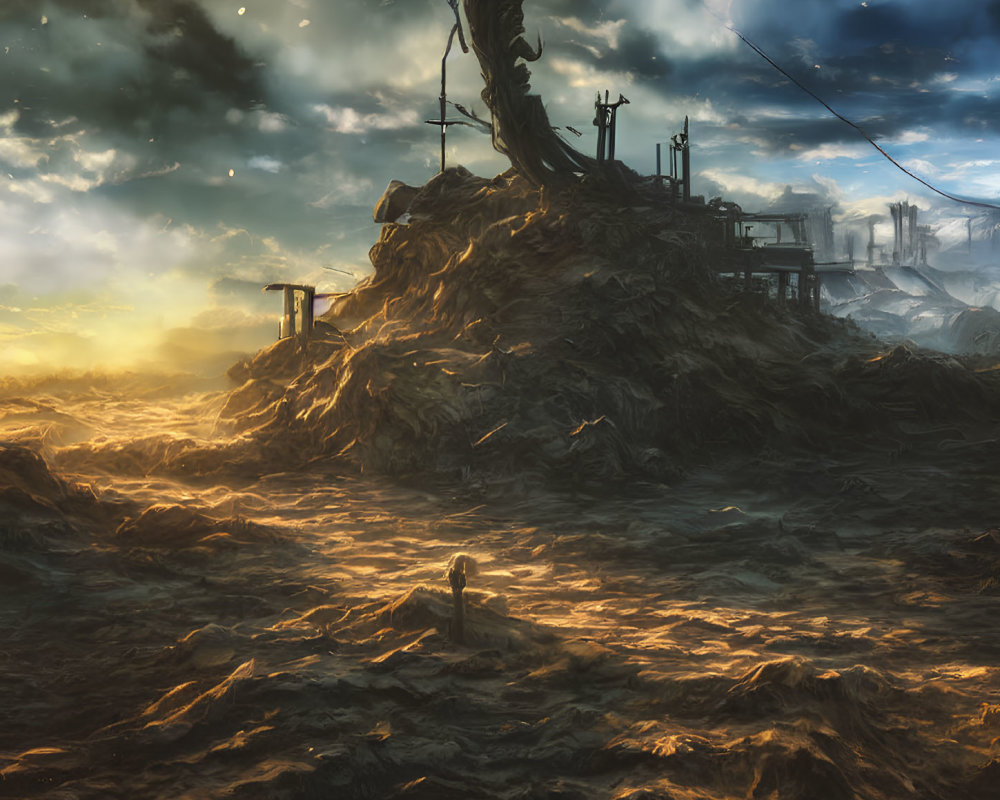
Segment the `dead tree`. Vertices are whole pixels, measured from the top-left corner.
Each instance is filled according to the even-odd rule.
[[[542,53],[541,39],[536,50],[521,36],[524,32],[522,0],[463,0],[473,50],[478,59],[485,84],[482,98],[492,113],[493,147],[508,158],[515,170],[535,185],[547,185],[564,181],[582,173],[591,173],[600,170],[597,161],[576,150],[560,137],[550,123],[540,97],[530,93],[530,72],[526,64],[538,60]]]

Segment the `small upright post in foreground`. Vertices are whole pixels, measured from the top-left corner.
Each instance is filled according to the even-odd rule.
[[[464,553],[454,556],[449,566],[448,579],[452,590],[453,602],[453,616],[451,628],[451,638],[454,644],[465,644],[465,608],[463,592],[467,585],[468,577],[476,574],[477,565],[474,559]]]

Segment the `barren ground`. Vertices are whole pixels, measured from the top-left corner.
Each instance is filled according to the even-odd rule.
[[[156,447],[144,459],[133,443],[187,435],[211,451],[211,426],[225,398],[220,392],[162,388],[136,377],[96,389],[84,382],[7,386],[0,409],[4,439],[0,555],[0,708],[0,796],[32,798],[696,798],[992,798],[1000,768],[1000,546],[996,442],[948,431],[896,450],[859,446],[851,459],[787,457],[768,452],[696,466],[675,482],[559,492],[539,486],[508,495],[499,486],[468,489],[304,470],[251,480],[156,477]],[[446,564],[459,551],[476,557],[481,573],[470,580],[468,645],[449,643]]]

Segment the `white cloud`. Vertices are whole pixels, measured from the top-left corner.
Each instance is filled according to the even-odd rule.
[[[842,214],[842,219],[846,222],[858,223],[867,221],[871,216],[887,217],[889,213],[889,204],[912,199],[905,191],[900,190],[891,195],[867,196],[855,197],[851,195],[841,200]],[[882,237],[881,228],[876,232]],[[891,227],[887,236],[891,237]]]
[[[598,39],[603,40],[610,49],[614,50],[618,49],[621,33],[626,24],[626,19],[611,20],[589,25],[583,22],[578,17],[567,17],[563,18],[551,18],[560,24],[576,32]]]
[[[276,133],[284,131],[287,126],[287,118],[280,114],[271,112],[257,112],[258,119],[257,126],[260,131],[266,133]]]
[[[10,181],[6,186],[11,194],[27,198],[37,204],[50,204],[55,200],[56,192],[51,187],[47,187],[42,181],[37,178],[32,178],[28,179],[18,179]]]
[[[919,175],[926,177],[935,177],[940,175],[940,170],[932,163],[924,159],[913,158],[900,162],[905,168]]]
[[[324,196],[310,203],[312,206],[323,209],[328,209],[345,203],[350,204],[371,200],[371,195],[375,188],[374,182],[370,179],[342,171],[338,171],[331,176],[331,183],[335,188]]]
[[[102,172],[107,170],[116,159],[117,154],[115,149],[107,149],[107,150],[95,152],[88,152],[80,151],[74,154],[74,160],[80,165],[83,170],[90,172]]]
[[[793,40],[791,44],[801,62],[810,68],[814,66],[818,60],[818,48],[817,44],[814,40],[800,37]]]
[[[0,139],[0,161],[9,168],[20,169],[37,167],[46,157],[46,151],[38,141],[24,137],[8,136]]]
[[[589,64],[570,59],[554,57],[547,62],[550,69],[567,80],[569,86],[575,88],[586,88],[591,91],[596,86],[616,86],[623,90],[633,83],[634,78],[630,73],[624,72],[601,71]]]
[[[867,148],[863,145],[847,145],[839,143],[825,143],[816,147],[796,153],[796,159],[803,161],[827,161],[842,158],[857,160],[867,155]]]
[[[894,137],[884,140],[888,144],[905,146],[924,142],[929,141],[930,135],[927,131],[907,130]]]
[[[323,117],[331,130],[344,134],[362,134],[372,130],[395,130],[414,126],[419,123],[419,117],[414,109],[398,109],[382,113],[373,113],[363,114],[350,107],[332,107],[326,104],[313,105],[313,110]]]
[[[9,136],[14,126],[20,118],[20,113],[18,109],[12,109],[0,115],[0,129],[2,129]]]
[[[839,203],[844,197],[845,193],[838,181],[834,178],[817,173],[811,176],[814,182],[823,189],[826,197],[831,201]]]
[[[249,159],[248,164],[250,168],[256,169],[274,174],[278,173],[284,164],[279,160],[270,156],[254,156]]]
[[[707,179],[721,186],[727,199],[732,195],[741,195],[736,200],[743,202],[748,195],[768,203],[780,196],[785,188],[785,184],[763,181],[753,177],[720,169],[710,168],[699,173],[700,177]]]

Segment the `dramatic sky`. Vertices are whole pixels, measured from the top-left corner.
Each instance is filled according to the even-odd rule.
[[[259,292],[265,281],[315,282],[321,291],[345,290],[368,271],[367,250],[378,234],[370,210],[390,178],[421,184],[437,171],[437,131],[422,121],[436,115],[441,53],[453,19],[446,0],[0,0],[0,375],[59,366],[114,367],[137,362],[179,362],[266,344],[275,334],[279,299]],[[534,88],[545,99],[553,123],[583,131],[580,149],[594,149],[593,98],[598,89],[624,93],[632,102],[620,113],[618,157],[640,172],[653,172],[655,141],[666,141],[690,114],[695,193],[734,199],[751,211],[769,206],[789,190],[817,195],[847,225],[884,210],[888,200],[910,198],[936,224],[945,248],[962,238],[969,209],[943,201],[891,166],[854,132],[791,84],[725,28],[733,25],[918,174],[952,193],[989,200],[1000,198],[1000,62],[1000,0],[609,0],[525,0],[526,26],[545,40],[545,56],[532,66]],[[458,127],[449,136],[449,161],[489,175],[507,167],[480,132]],[[477,64],[456,49],[449,62],[449,96],[483,113]]]

